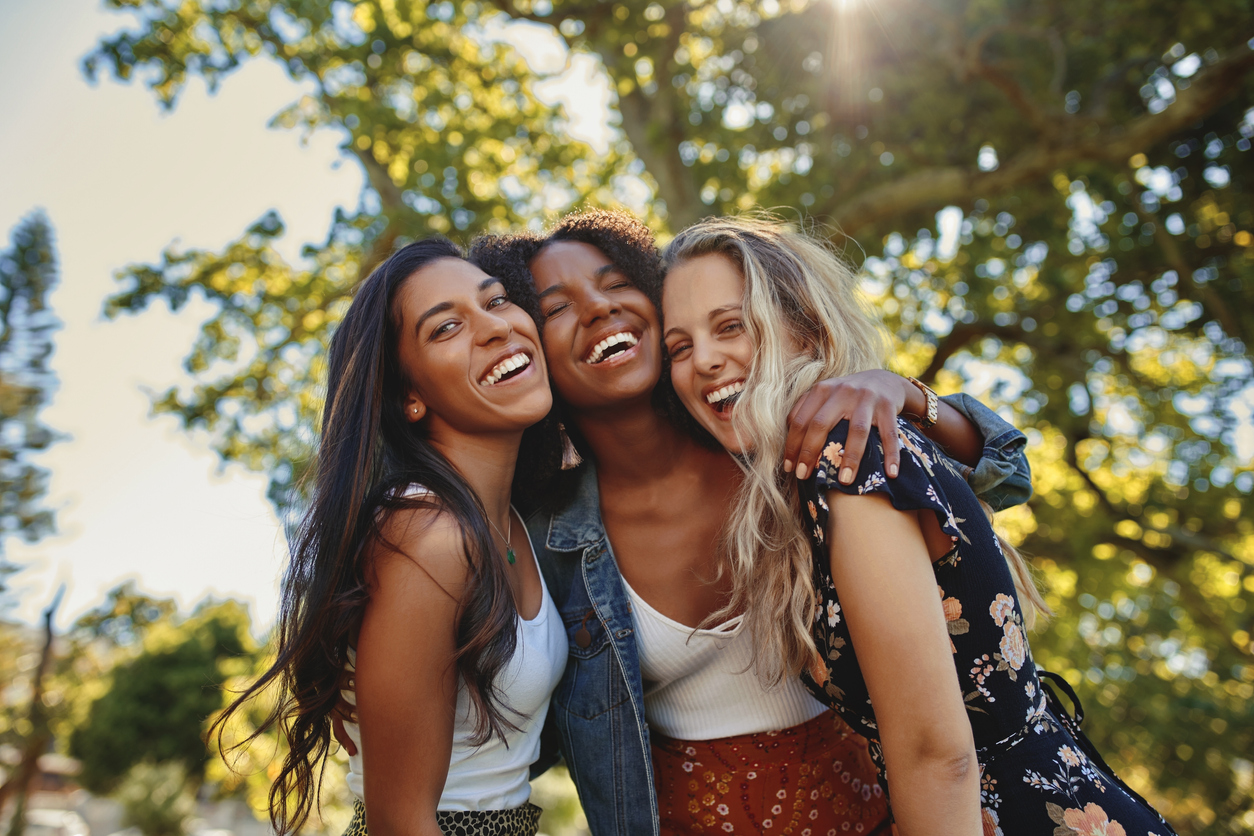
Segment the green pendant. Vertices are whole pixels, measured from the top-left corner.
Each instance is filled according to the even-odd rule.
[[[514,565],[516,561],[515,551],[511,547],[507,547],[507,560],[510,565]]]

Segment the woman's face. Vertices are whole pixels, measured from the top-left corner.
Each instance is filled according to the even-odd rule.
[[[742,310],[744,279],[737,265],[722,254],[708,254],[682,262],[668,271],[663,290],[663,314],[666,325],[665,348],[671,360],[671,379],[678,396],[692,416],[728,450],[736,453],[743,452],[731,425],[732,413],[748,373],[754,348],[745,331]]]
[[[430,263],[408,277],[396,293],[393,312],[399,319],[398,359],[410,387],[404,400],[405,417],[412,422],[425,421],[434,437],[447,432],[476,435],[521,431],[542,419],[551,408],[552,398],[536,328],[528,313],[508,300],[501,283],[467,262],[447,257]]]
[[[658,314],[648,297],[597,248],[582,242],[560,241],[547,245],[529,264],[539,297],[544,324],[543,347],[552,379],[559,395],[575,409],[598,409],[649,396],[662,374]]]

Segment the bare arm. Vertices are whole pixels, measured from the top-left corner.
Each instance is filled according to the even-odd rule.
[[[944,552],[946,537],[936,538],[940,528],[931,512],[906,513],[895,509],[883,494],[852,495],[828,492],[831,571],[876,714],[892,793],[892,808],[902,836],[978,836],[982,833],[978,767],[972,735],[952,657],[945,618],[932,569],[928,541],[936,542],[931,551]]]
[[[830,432],[842,419],[850,419],[850,430],[846,441],[842,469],[838,477],[842,484],[852,483],[867,443],[870,427],[880,428],[887,476],[896,478],[901,449],[896,434],[896,417],[904,412],[913,415],[926,415],[926,397],[921,390],[904,377],[882,370],[870,370],[845,377],[820,381],[798,403],[789,415],[789,430],[785,445],[785,472],[791,471],[795,463],[798,478],[804,479],[813,471]],[[936,425],[924,432],[951,457],[969,466],[977,465],[981,457],[983,440],[977,428],[960,412],[941,400]]]
[[[465,587],[467,567],[459,531],[451,519],[426,511],[395,512],[385,529],[389,540],[401,548],[400,554],[376,545],[371,555],[370,600],[365,611],[357,647],[356,694],[360,730],[368,824],[371,836],[441,836],[435,817],[450,763],[456,701],[455,637],[461,590]]]

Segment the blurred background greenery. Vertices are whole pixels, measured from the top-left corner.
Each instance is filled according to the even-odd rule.
[[[662,239],[700,216],[766,207],[815,223],[864,268],[865,283],[899,338],[898,368],[949,392],[963,389],[994,405],[1029,434],[1036,495],[1028,506],[1002,515],[1007,532],[1033,559],[1057,616],[1032,638],[1038,662],[1067,676],[1088,707],[1087,730],[1115,768],[1183,833],[1254,833],[1254,539],[1249,496],[1254,484],[1254,371],[1248,349],[1254,324],[1254,18],[1246,1],[774,0],[668,3],[535,0],[430,3],[419,0],[108,0],[128,21],[84,58],[86,74],[144,83],[170,109],[193,78],[214,85],[249,61],[275,63],[310,90],[272,120],[299,135],[331,130],[367,179],[357,208],[334,214],[325,241],[309,243],[295,261],[280,254],[284,218],[268,212],[224,248],[136,253],[104,307],[108,316],[139,315],[161,300],[176,310],[194,299],[212,311],[185,359],[191,381],[155,396],[156,407],[210,438],[221,457],[270,476],[272,501],[286,514],[300,501],[291,490],[311,463],[326,339],[345,309],[353,283],[399,244],[439,231],[465,242],[478,232],[539,225],[579,205],[625,206],[642,213]],[[240,606],[208,601],[191,613],[123,587],[54,642],[44,666],[40,631],[14,624],[0,630],[0,741],[19,753],[52,750],[81,760],[80,784],[96,793],[164,800],[127,818],[155,836],[187,826],[181,791],[243,798],[261,810],[277,740],[244,751],[236,775],[199,742],[223,692],[266,661]],[[37,419],[48,390],[49,313],[41,300],[56,274],[47,221],[35,214],[17,228],[0,270],[7,291],[0,340],[0,473],[4,486],[0,533],[38,537],[47,527],[37,455],[56,436]],[[556,41],[566,62],[588,57],[611,102],[575,114],[536,95],[551,75],[523,59],[530,38]],[[547,832],[576,832],[580,825],[567,785],[552,777],[536,790],[554,810]],[[336,833],[347,820],[340,758],[329,767],[322,830]]]

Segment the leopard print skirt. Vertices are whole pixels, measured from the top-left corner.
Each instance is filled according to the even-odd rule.
[[[437,811],[437,823],[445,836],[536,836],[542,809],[528,802],[521,807],[507,810],[457,812]],[[367,836],[365,808],[361,801],[355,801],[353,818],[343,836]]]

